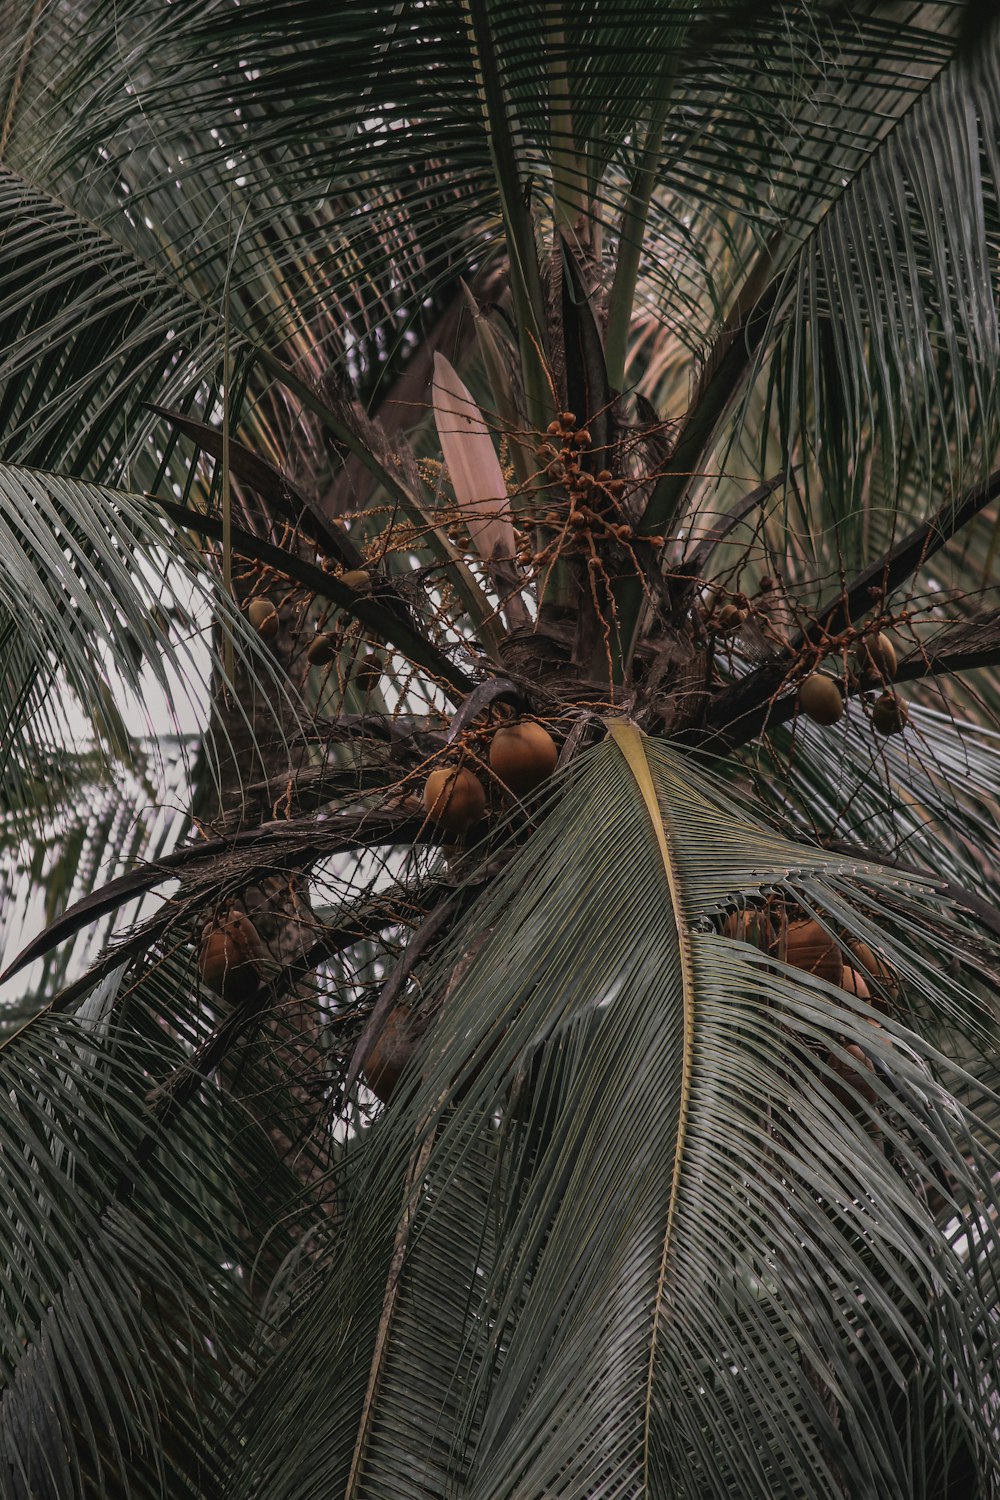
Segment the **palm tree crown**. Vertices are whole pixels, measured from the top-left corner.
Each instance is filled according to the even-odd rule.
[[[0,1493],[21,1497],[449,1497],[987,1497],[998,1493],[1000,1125],[995,1010],[1000,967],[996,601],[1000,43],[977,5],[711,0],[425,0],[418,6],[265,0],[13,4],[0,62],[0,820],[7,865],[0,1097],[6,1238],[0,1283]]]

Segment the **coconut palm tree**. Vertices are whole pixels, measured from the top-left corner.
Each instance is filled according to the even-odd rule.
[[[996,613],[1000,52],[985,8],[954,3],[424,0],[420,5],[9,0],[0,59],[0,665],[5,994],[0,1050],[3,1247],[0,1305],[0,1491],[6,1497],[477,1497],[988,1497],[1000,1490],[1000,1135]]]

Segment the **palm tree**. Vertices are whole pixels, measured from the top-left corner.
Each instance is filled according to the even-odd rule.
[[[6,969],[0,1071],[4,1246],[0,1284],[0,1490],[5,1497],[739,1497],[987,1497],[1000,1490],[1000,1099],[995,1012],[1000,973],[996,604],[1000,51],[980,8],[951,3],[430,0],[417,5],[9,0],[0,72],[0,671]]]

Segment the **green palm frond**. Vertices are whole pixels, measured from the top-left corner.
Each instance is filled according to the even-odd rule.
[[[194,548],[182,546],[148,499],[62,475],[5,463],[0,466],[0,545],[4,554],[0,581],[0,700],[5,726],[0,752],[6,806],[32,808],[44,804],[44,787],[36,775],[56,745],[92,734],[127,762],[131,759],[128,729],[122,716],[123,690],[138,707],[151,687],[162,697],[165,715],[200,699],[199,672],[194,656],[198,633],[211,623],[205,595],[239,640],[254,673],[263,681],[274,681],[274,668],[260,642],[208,575]],[[170,614],[180,612],[187,623],[182,638],[172,631]],[[84,729],[75,724],[70,702],[75,704]]]
[[[797,901],[842,933],[881,943],[880,915],[891,908],[916,929],[937,905],[932,883],[848,861],[771,833],[665,747],[624,726],[576,767],[563,800],[475,909],[440,971],[472,952],[437,1019],[421,1064],[361,1149],[357,1197],[299,1322],[292,1321],[248,1410],[245,1465],[233,1494],[413,1496],[590,1493],[598,1470],[608,1493],[668,1492],[762,1497],[840,1494],[930,1495],[955,1446],[992,1452],[996,1190],[987,1161],[996,1146],[992,1098],[907,1027],[825,985],[718,934],[715,914],[766,894]],[[938,1001],[939,982],[889,940],[905,989]],[[869,1059],[867,1103],[839,1081],[850,1044]]]

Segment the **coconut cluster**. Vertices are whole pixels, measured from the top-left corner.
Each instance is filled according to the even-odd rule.
[[[856,646],[854,654],[858,685],[864,693],[881,685],[884,689],[874,704],[871,713],[873,727],[878,734],[885,736],[901,733],[908,723],[907,704],[888,686],[894,678],[897,668],[897,654],[891,638],[884,632],[876,631],[862,638]],[[828,673],[815,670],[803,678],[798,687],[796,696],[798,709],[818,725],[829,726],[839,721],[844,712],[844,695],[839,681]]]
[[[489,765],[495,776],[516,797],[524,796],[544,781],[555,769],[558,758],[558,748],[554,739],[543,726],[532,720],[500,727],[493,733],[489,748]],[[461,765],[445,765],[431,772],[424,786],[423,803],[426,816],[447,832],[461,837],[484,818],[486,807],[486,793],[482,782],[474,772]]]
[[[794,967],[823,980],[859,1000],[876,1007],[885,1005],[885,996],[899,995],[898,979],[886,963],[876,956],[868,944],[854,938],[841,941],[812,917],[802,917],[785,923],[783,911],[776,922],[768,908],[750,908],[728,914],[722,924],[723,935],[755,946]],[[824,1060],[831,1076],[827,1083],[834,1097],[853,1113],[863,1115],[879,1096],[871,1081],[875,1064],[859,1044],[840,1039],[840,1049],[827,1051]],[[880,1024],[873,1018],[868,1018],[872,1027]]]

